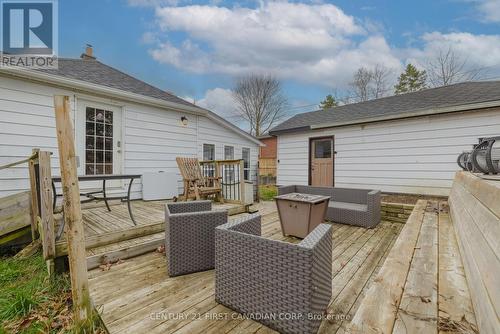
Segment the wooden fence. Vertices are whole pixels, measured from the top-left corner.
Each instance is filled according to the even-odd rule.
[[[277,162],[276,158],[259,158],[259,183],[264,185],[271,184],[276,184],[277,168]]]

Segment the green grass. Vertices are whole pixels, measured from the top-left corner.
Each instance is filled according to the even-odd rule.
[[[260,186],[259,187],[259,195],[261,200],[265,201],[269,201],[273,200],[274,197],[277,196],[277,187],[273,185],[262,185]]]
[[[20,333],[24,334],[39,333],[89,333],[104,332],[100,327],[93,324],[89,326],[90,330],[83,330],[72,325],[72,316],[71,293],[69,275],[65,274],[48,278],[45,262],[40,254],[36,254],[26,259],[6,258],[0,258],[0,334],[9,333]]]

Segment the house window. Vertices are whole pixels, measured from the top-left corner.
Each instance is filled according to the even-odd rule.
[[[215,159],[215,145],[213,144],[203,144],[203,160],[208,161],[216,160]]]
[[[234,160],[234,147],[232,146],[225,146],[224,149],[224,159],[227,160]]]
[[[113,111],[98,109],[90,107],[86,107],[86,121],[85,130],[86,134],[85,143],[85,175],[92,175],[113,174]]]
[[[315,141],[315,158],[331,158],[332,152],[332,143],[331,139],[326,139],[328,140],[323,140]]]
[[[250,178],[250,149],[248,148],[242,148],[242,158],[244,161],[244,180],[249,180]]]

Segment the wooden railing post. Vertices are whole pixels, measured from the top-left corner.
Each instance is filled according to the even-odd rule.
[[[32,240],[35,240],[38,236],[38,231],[37,218],[40,214],[39,212],[38,199],[38,195],[36,177],[35,165],[38,160],[38,155],[37,158],[29,160],[29,166],[30,188],[30,197],[31,199],[30,204],[31,224],[32,236]],[[38,154],[39,149],[35,148],[32,151],[33,154]]]
[[[49,274],[53,274],[53,260],[55,256],[55,236],[53,208],[52,204],[53,198],[50,154],[51,152],[43,151],[38,151],[39,171],[40,199],[40,215],[41,219],[43,254],[44,258],[47,262]]]
[[[244,160],[240,160],[239,163],[239,167],[240,189],[240,197],[241,204],[245,204],[245,193],[244,170]]]
[[[56,125],[59,153],[60,160],[61,180],[63,192],[64,204],[64,214],[67,237],[68,254],[72,289],[72,293],[75,319],[77,323],[85,322],[91,319],[91,307],[88,283],[86,255],[82,214],[81,210],[79,184],[78,181],[73,128],[70,113],[71,110],[69,96],[55,96],[54,98]]]

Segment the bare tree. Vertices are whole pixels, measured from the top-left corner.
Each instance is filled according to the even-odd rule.
[[[353,80],[350,84],[353,90],[353,94],[359,102],[366,101],[370,99],[370,85],[372,81],[373,77],[373,72],[364,67],[360,67],[354,75]]]
[[[427,71],[430,84],[435,87],[444,86],[459,82],[470,81],[478,78],[480,74],[480,69],[466,70],[467,66],[467,59],[461,58],[450,46],[446,51],[441,49],[436,57],[428,62]]]
[[[388,91],[388,82],[390,71],[384,66],[378,64],[371,69],[364,67],[359,68],[353,76],[353,80],[350,84],[355,102],[361,102],[376,98],[384,97]]]
[[[388,82],[390,71],[385,67],[381,65],[377,64],[372,71],[372,94],[373,98],[379,98],[385,96],[388,91]]]
[[[258,136],[266,132],[277,122],[283,119],[287,114],[287,100],[283,92],[281,82],[271,75],[262,75],[252,74],[240,78],[236,80],[233,90],[233,97],[236,103],[237,111],[238,115],[248,122],[251,134]]]

